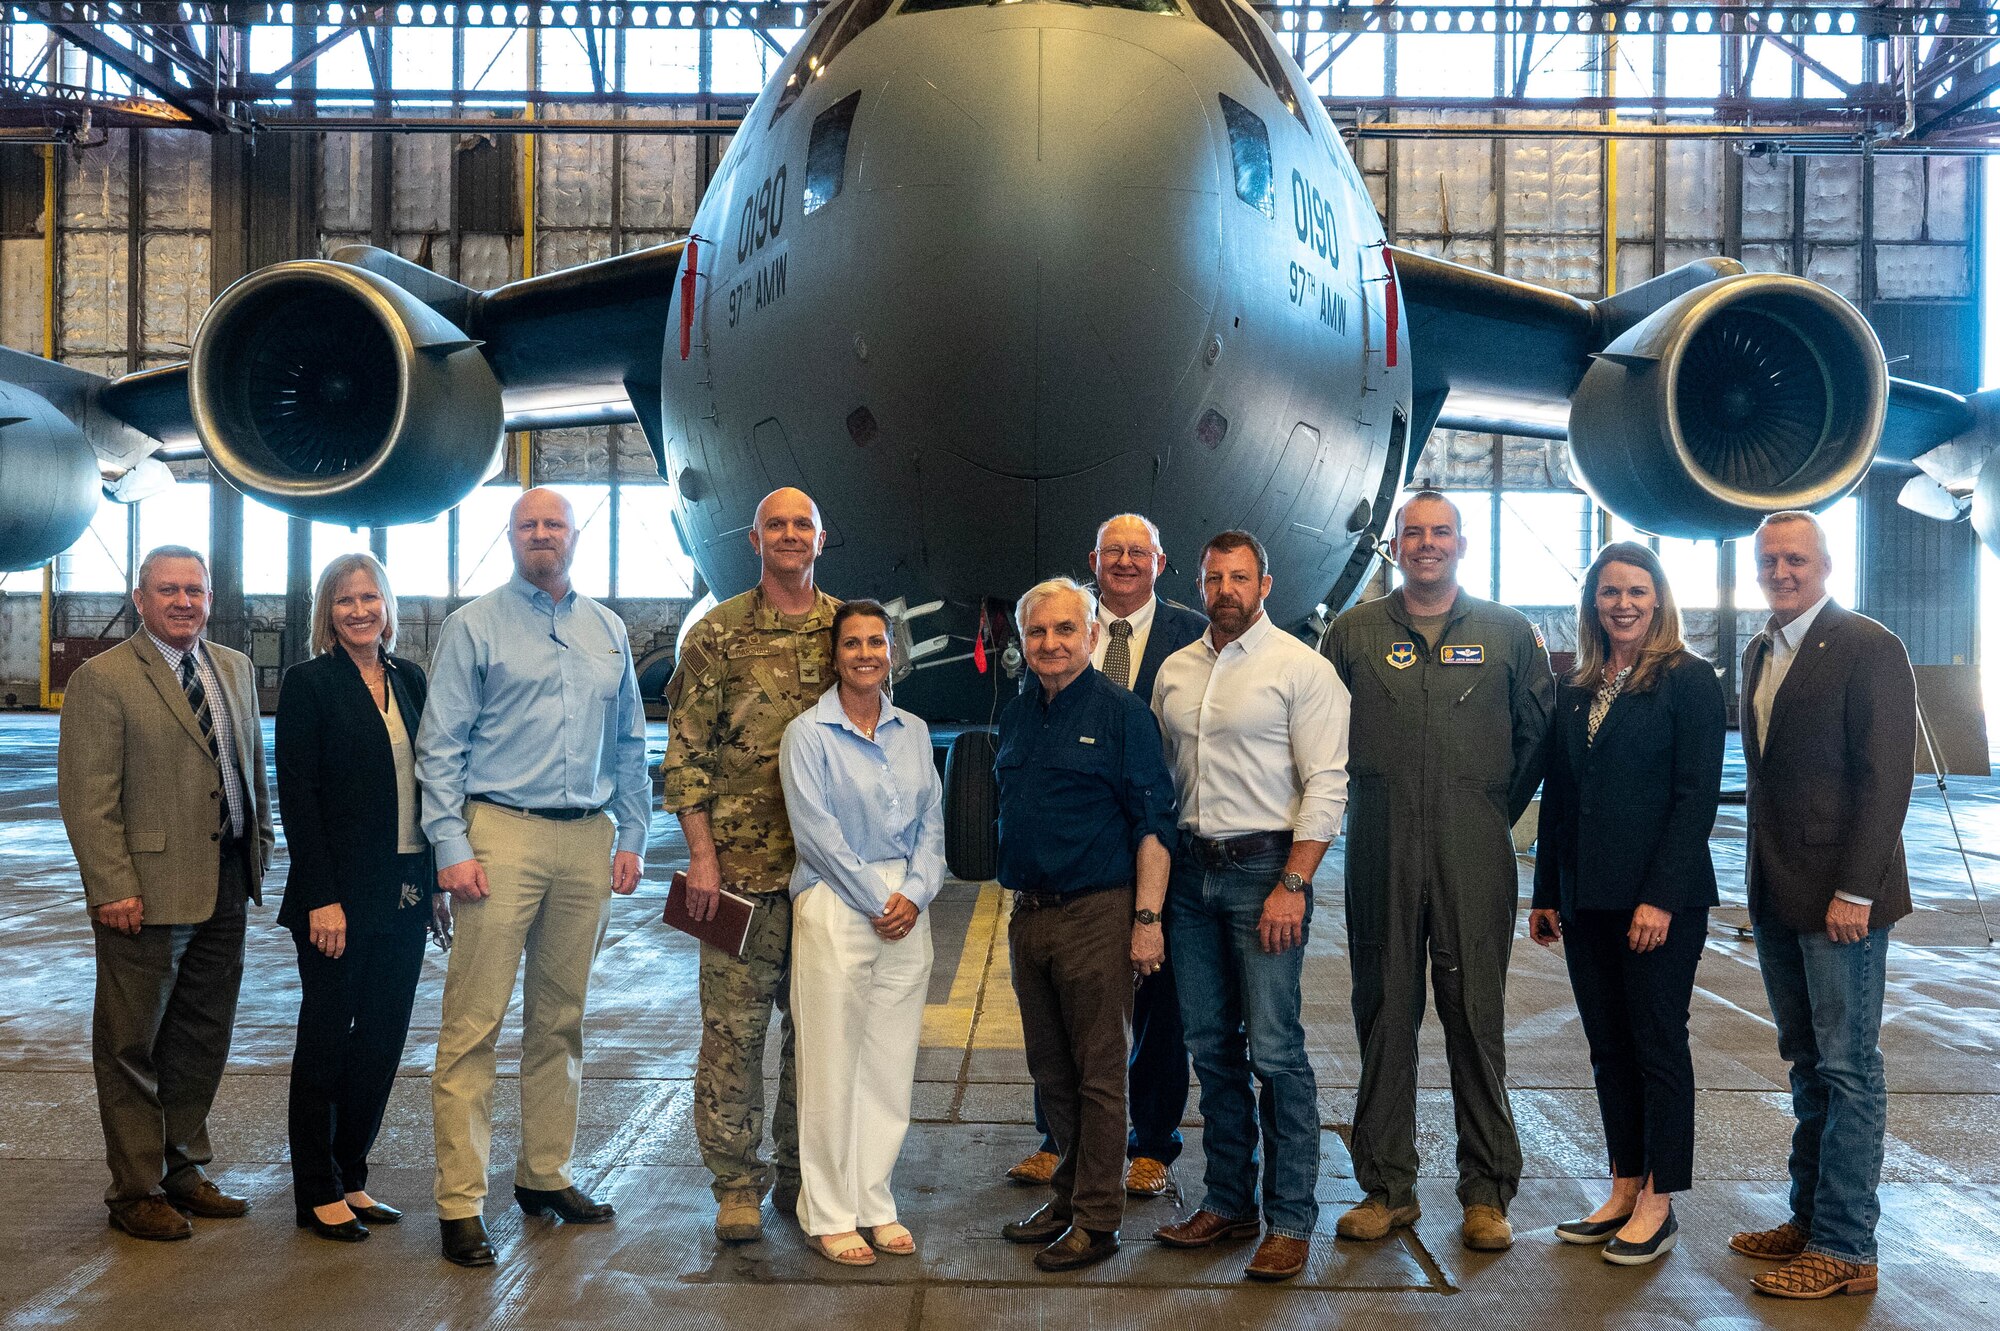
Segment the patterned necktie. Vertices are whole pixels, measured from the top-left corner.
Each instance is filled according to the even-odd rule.
[[[213,757],[220,763],[218,743],[214,731],[213,716],[206,697],[205,689],[195,666],[193,652],[191,651],[182,658],[180,680],[202,735]]]
[[[1111,639],[1106,649],[1102,670],[1106,676],[1121,687],[1130,690],[1132,682],[1132,668],[1130,646],[1132,627],[1128,620],[1118,618],[1110,626]]]

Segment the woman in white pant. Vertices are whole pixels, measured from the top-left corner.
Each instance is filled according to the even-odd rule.
[[[887,611],[872,601],[853,601],[837,610],[832,629],[836,686],[786,728],[779,764],[798,857],[789,888],[794,901],[790,1009],[796,1026],[801,1173],[798,1220],[826,1258],[845,1265],[872,1265],[876,1253],[914,1253],[915,1239],[899,1221],[889,1181],[909,1123],[914,1074],[933,951],[926,909],[943,879],[942,794],[925,722],[892,706],[885,693],[891,657]]]

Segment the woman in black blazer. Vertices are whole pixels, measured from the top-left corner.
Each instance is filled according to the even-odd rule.
[[[1673,1247],[1677,1230],[1670,1196],[1692,1185],[1694,1086],[1687,1027],[1695,973],[1718,892],[1708,841],[1717,810],[1725,730],[1724,696],[1710,663],[1684,648],[1679,614],[1658,557],[1644,545],[1622,542],[1601,549],[1586,576],[1579,605],[1578,663],[1559,691],[1543,787],[1530,935],[1545,947],[1561,939],[1591,1057],[1613,1180],[1612,1195],[1596,1212],[1556,1227],[1559,1237],[1571,1243],[1605,1244],[1605,1259],[1621,1265],[1645,1265]]]
[[[413,748],[426,696],[426,678],[417,665],[389,654],[396,632],[396,603],[383,567],[368,554],[349,554],[332,560],[320,576],[312,609],[312,659],[291,668],[284,677],[276,720],[274,758],[291,869],[278,921],[293,931],[303,993],[290,1088],[289,1128],[297,1223],[326,1238],[352,1242],[368,1237],[365,1221],[394,1224],[402,1215],[366,1192],[367,1160],[400,1062],[433,909],[436,873],[419,825]]]

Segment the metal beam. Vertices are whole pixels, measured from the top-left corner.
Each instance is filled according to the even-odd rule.
[[[1951,91],[1924,104],[1924,114],[1913,131],[1914,137],[1921,137],[1942,127],[1954,118],[1977,107],[2000,89],[2000,65],[1994,65],[1956,80]]]
[[[49,4],[15,7],[30,10],[35,21],[44,22],[50,30],[117,70],[171,106],[183,112],[201,128],[213,131],[231,127],[230,119],[209,102],[175,83],[171,67],[143,56],[137,51],[124,46],[88,24],[68,20],[73,11],[91,6]]]
[[[1253,6],[1281,32],[1303,27],[1307,32],[1497,32],[1559,35],[1609,32],[1682,35],[1903,36],[1946,38],[2000,36],[2000,13],[1983,6],[1936,8],[1921,5],[1709,4],[1632,5],[1624,2],[1532,9],[1494,0],[1477,3],[1354,6],[1339,0],[1302,3],[1261,3]],[[230,25],[337,24],[354,19],[356,8],[372,12],[370,22],[384,26],[514,28],[520,6],[447,4],[384,7],[338,3],[181,3],[176,0],[89,0],[63,6],[78,21],[105,24],[193,22]],[[687,0],[630,0],[626,3],[534,4],[529,11],[543,28],[801,28],[825,7],[822,2],[693,4]],[[5,5],[10,16],[33,18],[34,5]]]

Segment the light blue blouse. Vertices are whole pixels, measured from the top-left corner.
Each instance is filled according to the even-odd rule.
[[[925,722],[884,700],[874,740],[868,738],[849,720],[840,704],[837,685],[787,727],[780,746],[780,773],[798,856],[788,889],[794,898],[815,883],[824,882],[849,906],[872,918],[882,913],[890,893],[870,864],[901,859],[909,868],[897,891],[920,909],[926,908],[941,887],[944,874],[942,791]]]

